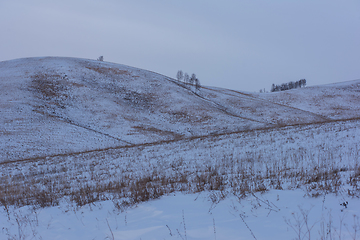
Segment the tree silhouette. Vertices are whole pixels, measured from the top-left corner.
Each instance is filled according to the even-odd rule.
[[[183,75],[183,71],[181,70],[180,69],[177,73],[176,77],[178,81],[181,81],[182,80],[184,76]]]

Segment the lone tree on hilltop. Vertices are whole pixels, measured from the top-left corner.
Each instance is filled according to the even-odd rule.
[[[177,73],[176,77],[178,81],[181,81],[183,78],[184,77],[182,69],[181,71],[180,69]]]
[[[96,59],[99,61],[103,61],[105,59],[103,58],[105,57],[101,56]]]

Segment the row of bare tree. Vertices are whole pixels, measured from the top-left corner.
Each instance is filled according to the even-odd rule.
[[[180,69],[177,73],[176,77],[178,81],[183,81],[185,85],[194,85],[197,91],[198,90],[199,90],[201,86],[199,80],[194,73],[191,76],[191,77],[187,74],[189,73],[183,73],[182,69],[181,71]]]
[[[287,83],[282,83],[284,84],[278,85],[272,84],[271,91],[271,92],[282,91],[289,90],[294,88],[298,88],[305,87],[306,85],[306,79],[300,79],[299,81],[293,82],[292,81]]]

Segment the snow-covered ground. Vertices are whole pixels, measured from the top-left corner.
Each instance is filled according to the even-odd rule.
[[[0,152],[0,228],[0,239],[359,239],[360,193],[360,120],[360,81],[290,90],[285,92],[254,94],[204,86],[200,91],[163,75],[122,65],[90,60],[66,58],[32,58],[0,62]]]
[[[284,191],[274,190],[262,194],[258,193],[240,200],[235,197],[231,197],[214,204],[208,197],[212,194],[221,194],[216,192],[184,195],[179,193],[166,196],[156,200],[152,200],[121,211],[114,207],[113,201],[106,201],[84,206],[79,208],[63,201],[58,207],[51,207],[40,209],[35,209],[28,207],[17,209],[9,208],[9,214],[2,210],[0,216],[0,221],[2,225],[0,239],[54,239],[65,239],[69,240],[88,239],[146,240],[173,239],[203,240],[216,239],[238,240],[243,239],[334,239],[351,240],[360,238],[360,199],[331,194],[322,196],[318,198],[309,198],[301,189]],[[341,206],[343,202],[348,202],[347,207]]]
[[[359,98],[360,88],[360,80],[358,80],[315,86],[279,92],[260,94],[262,93],[250,94],[254,97],[259,98],[284,105],[311,112],[333,119],[343,119],[358,118],[360,110]]]
[[[0,121],[1,161],[25,159],[114,147],[178,139],[188,137],[272,127],[360,117],[359,90],[360,81],[330,86],[306,88],[282,92],[263,94],[252,94],[217,88],[205,87],[196,92],[193,87],[156,73],[123,65],[84,59],[45,57],[43,58],[31,58],[0,62],[0,106],[1,110]]]
[[[246,128],[263,127],[269,124],[227,112],[226,106],[221,106],[198,96],[182,84],[168,77],[148,71],[122,65],[90,60],[66,58],[31,58],[0,62],[0,105],[1,109],[0,126],[1,152],[0,161],[23,159],[88,150],[166,140],[202,135],[208,135],[209,133],[239,130]]]

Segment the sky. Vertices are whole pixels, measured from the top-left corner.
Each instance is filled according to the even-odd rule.
[[[10,60],[20,58],[46,56],[58,56],[97,59],[100,55],[104,56],[104,61],[114,62],[153,71],[175,78],[178,70],[197,75],[202,85],[213,86],[245,91],[257,92],[261,89],[270,90],[272,83],[279,84],[305,78],[309,86],[360,79],[360,0],[336,0],[193,0],[86,0],[65,0],[59,1],[37,0],[0,0],[0,61]]]

